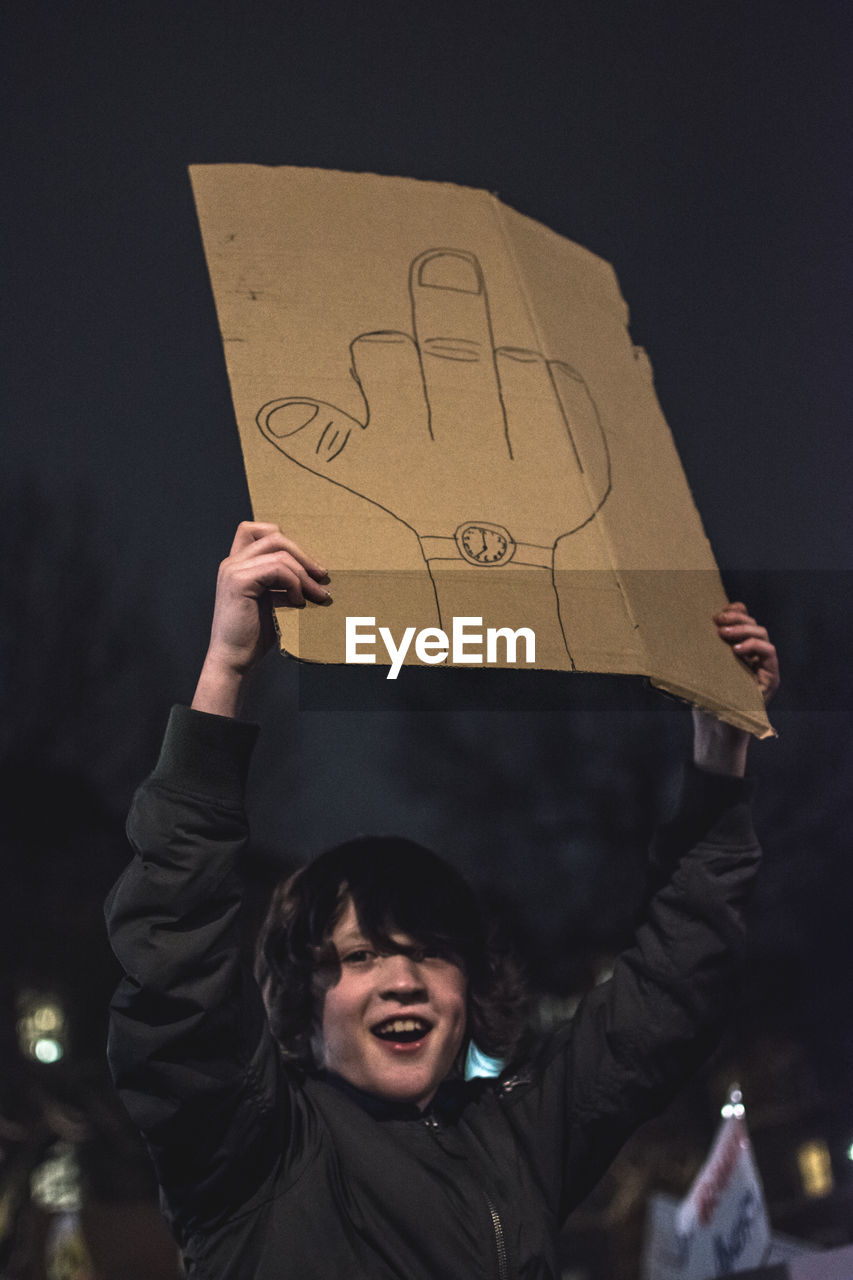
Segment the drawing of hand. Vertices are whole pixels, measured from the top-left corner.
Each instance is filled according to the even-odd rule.
[[[256,419],[265,437],[293,462],[369,500],[408,525],[418,535],[426,563],[462,561],[482,569],[512,564],[552,568],[555,542],[592,520],[611,488],[609,454],[596,407],[582,377],[567,364],[532,350],[494,346],[485,280],[477,257],[463,249],[439,248],[424,252],[411,263],[409,282],[414,332],[381,331],[359,334],[351,344],[352,372],[366,403],[362,422],[330,404],[298,395],[275,400],[260,409]]]

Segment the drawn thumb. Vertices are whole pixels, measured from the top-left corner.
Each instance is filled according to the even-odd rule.
[[[318,474],[327,474],[327,467],[338,458],[340,463],[333,470],[346,470],[342,456],[353,432],[362,432],[362,425],[341,410],[324,402],[295,397],[271,401],[260,409],[256,419],[263,435],[281,452],[302,466]]]

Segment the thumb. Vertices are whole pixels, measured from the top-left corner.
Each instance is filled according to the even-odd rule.
[[[351,481],[358,440],[363,430],[362,424],[341,410],[327,403],[299,397],[290,397],[269,402],[259,410],[256,419],[262,433],[280,452],[310,471],[346,485]]]

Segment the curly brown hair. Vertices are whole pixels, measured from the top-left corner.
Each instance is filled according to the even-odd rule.
[[[337,958],[330,936],[351,898],[361,927],[370,944],[385,953],[398,949],[390,935],[403,932],[421,947],[442,951],[461,963],[467,978],[468,1036],[484,1054],[510,1062],[518,1051],[526,1029],[528,998],[519,967],[511,952],[496,942],[494,926],[484,915],[468,882],[442,858],[419,844],[401,837],[362,837],[331,848],[276,887],[257,940],[255,974],[264,998],[272,1031],[284,1058],[310,1071],[318,1066],[314,1049],[324,986],[317,975],[335,969]]]

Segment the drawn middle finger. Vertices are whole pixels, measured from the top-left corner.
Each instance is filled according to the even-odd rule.
[[[462,436],[461,446],[501,451],[509,457],[505,419],[495,365],[494,343],[484,278],[477,258],[467,251],[454,249],[428,249],[413,261],[409,275],[414,325],[430,412],[430,431],[436,441],[450,441]]]

